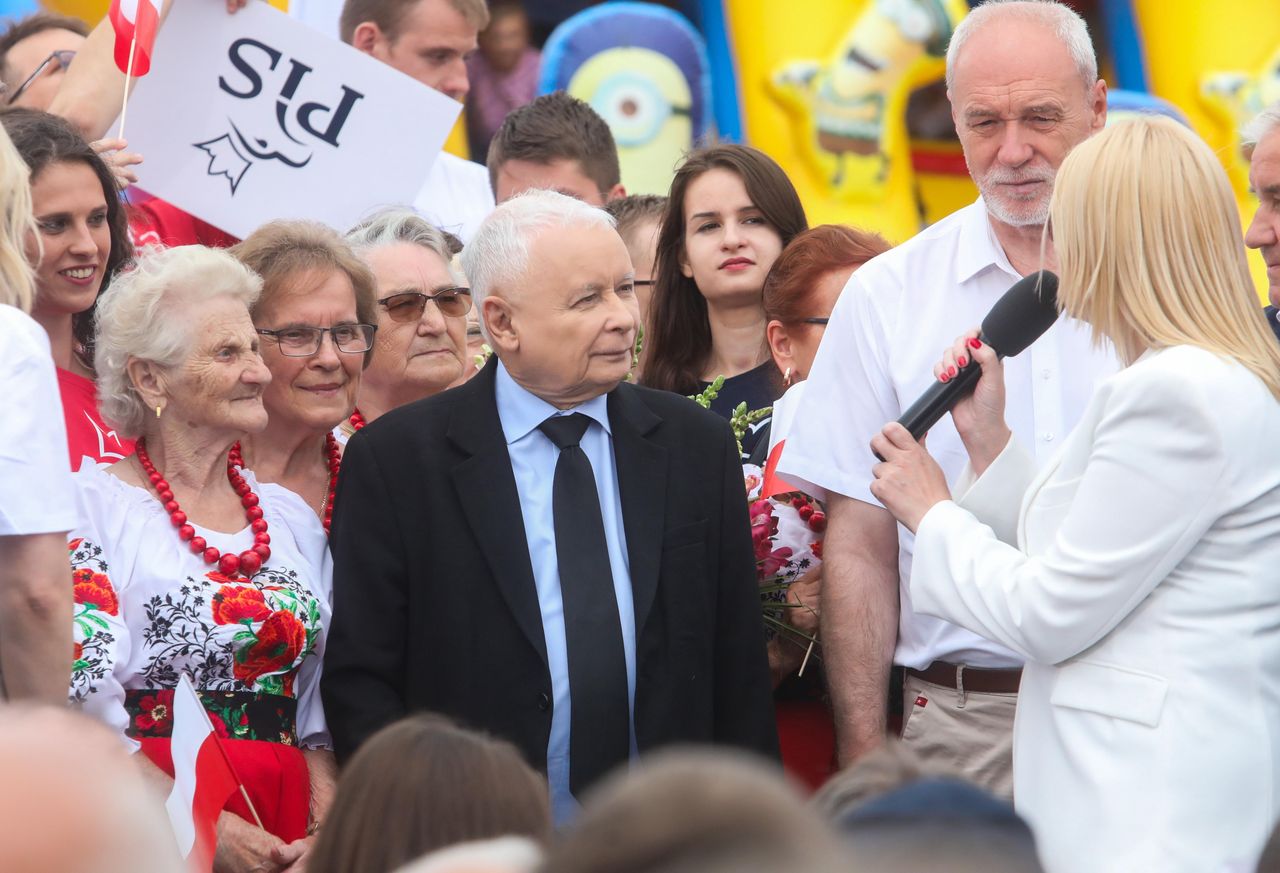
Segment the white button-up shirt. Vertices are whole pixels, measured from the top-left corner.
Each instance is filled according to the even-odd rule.
[[[981,198],[855,271],[838,301],[807,382],[803,401],[779,463],[779,473],[817,497],[830,491],[879,506],[869,489],[875,458],[868,443],[887,421],[896,420],[933,382],[933,366],[961,333],[980,324],[989,309],[1019,277],[996,239]],[[1060,445],[1087,406],[1097,381],[1118,369],[1113,351],[1093,349],[1089,327],[1064,317],[1024,353],[1005,362],[1006,419],[1015,437],[1043,463]],[[937,659],[986,669],[1017,666],[1022,660],[1010,650],[952,624],[913,612],[908,588],[914,545],[914,535],[899,525],[900,621],[895,663],[921,670]],[[969,459],[950,417],[945,415],[928,434],[928,447],[953,488]]]

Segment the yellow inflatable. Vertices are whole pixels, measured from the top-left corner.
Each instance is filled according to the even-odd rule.
[[[876,230],[898,242],[915,234],[922,224],[904,116],[910,91],[943,76],[945,46],[955,26],[968,11],[966,0],[882,0],[843,2],[828,0],[797,0],[783,4],[761,0],[730,0],[725,6],[730,42],[735,48],[745,140],[769,153],[788,171],[803,200],[811,223],[842,222]]]
[[[1276,0],[1131,0],[1143,46],[1150,92],[1171,101],[1186,113],[1193,127],[1220,155],[1236,189],[1243,223],[1247,226],[1258,201],[1247,192],[1247,163],[1239,152],[1239,128],[1265,104],[1280,99],[1280,13]],[[1250,251],[1250,265],[1261,296],[1265,299],[1266,269],[1258,253]]]

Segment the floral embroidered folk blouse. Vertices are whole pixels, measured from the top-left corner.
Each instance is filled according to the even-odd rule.
[[[248,470],[243,474],[260,499],[271,537],[271,558],[250,580],[227,578],[188,550],[154,495],[88,463],[75,475],[80,521],[69,542],[74,588],[74,662],[70,692],[72,702],[128,737],[167,736],[172,729],[172,692],[182,671],[190,674],[220,735],[320,748],[331,745],[321,705],[319,683],[325,633],[331,617],[331,564],[325,534],[317,516],[297,495],[277,485],[258,483]],[[250,528],[229,534],[196,527],[196,533],[222,552],[239,553],[254,544]]]

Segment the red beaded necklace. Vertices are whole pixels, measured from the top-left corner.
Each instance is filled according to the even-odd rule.
[[[227,468],[229,482],[239,497],[254,535],[255,545],[238,555],[220,552],[217,548],[208,546],[205,539],[195,534],[195,530],[178,504],[167,482],[151,461],[143,439],[139,439],[135,447],[135,453],[180,537],[195,554],[201,554],[207,564],[216,564],[223,575],[234,578],[238,575],[249,577],[256,573],[270,557],[270,537],[259,499],[237,468],[238,443],[228,455]]]
[[[323,528],[327,536],[330,531],[337,482],[341,461],[341,454],[339,445],[333,434],[329,432],[326,436],[326,450],[329,478],[326,496],[321,505]],[[244,468],[241,445],[238,441],[232,448],[228,457],[229,468]],[[364,428],[365,422],[357,409],[352,415],[350,421],[354,431]]]

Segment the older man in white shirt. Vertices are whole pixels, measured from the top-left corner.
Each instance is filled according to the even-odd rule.
[[[946,622],[914,613],[908,592],[914,540],[869,493],[874,458],[868,443],[887,421],[895,419],[933,382],[933,365],[958,334],[977,324],[1008,287],[1030,271],[1055,267],[1051,242],[1041,246],[1055,172],[1070,149],[1104,127],[1107,96],[1085,24],[1073,10],[1050,0],[990,0],[966,17],[951,40],[947,60],[948,96],[969,169],[983,196],[901,246],[873,260],[854,274],[836,306],[808,382],[804,401],[780,463],[780,473],[829,497],[822,632],[842,764],[850,762],[876,746],[884,737],[891,664],[904,668],[903,739],[926,758],[1007,796],[1011,794],[1012,725],[1022,662],[1012,651]],[[1008,424],[1042,463],[1077,422],[1098,379],[1116,369],[1113,356],[1092,349],[1087,328],[1062,320],[1022,355],[1006,363]],[[959,478],[967,457],[949,416],[932,428],[927,445],[952,482]]]

